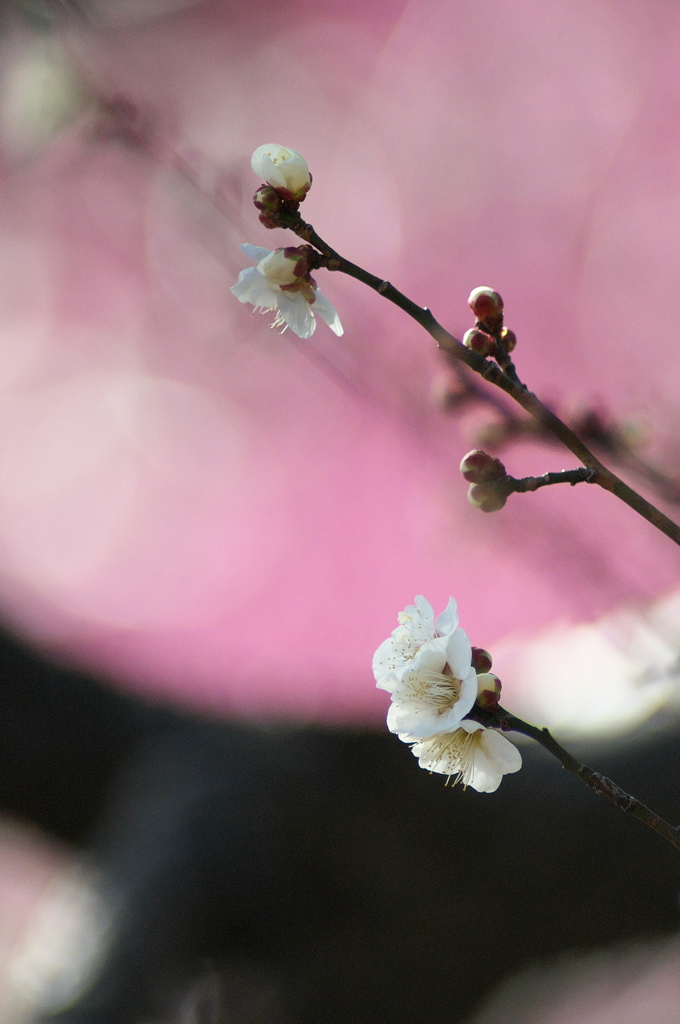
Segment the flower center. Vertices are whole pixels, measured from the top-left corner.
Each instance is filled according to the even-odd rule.
[[[453,708],[460,698],[461,692],[461,680],[454,678],[448,664],[441,673],[429,670],[419,670],[412,673],[405,686],[407,699],[419,704],[436,709],[437,714],[441,715]]]
[[[433,762],[441,762],[442,768],[441,773],[447,775],[447,786],[453,777],[453,786],[461,782],[464,788],[470,783],[473,775],[475,750],[483,734],[481,730],[470,733],[463,729],[458,729],[454,732],[435,737],[428,741],[428,751]]]

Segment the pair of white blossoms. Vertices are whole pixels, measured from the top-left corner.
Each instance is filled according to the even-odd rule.
[[[240,248],[257,264],[242,271],[231,291],[243,303],[253,304],[255,311],[277,310],[272,327],[288,327],[301,338],[310,338],[316,328],[316,315],[320,316],[339,337],[344,332],[336,310],[319,289],[311,276],[301,265],[299,253],[293,248],[273,250],[244,243]],[[275,144],[268,144],[258,148],[253,154],[251,164],[254,172],[286,201],[301,201],[311,186],[311,176],[306,161],[297,151]]]
[[[484,674],[479,676],[472,664],[472,650],[468,637],[459,625],[456,602],[451,598],[445,611],[435,619],[432,607],[421,595],[399,615],[399,625],[375,653],[373,664],[376,685],[390,693],[392,702],[387,717],[388,728],[404,742],[410,743],[421,767],[451,777],[480,792],[495,792],[504,774],[516,772],[522,765],[520,752],[500,733],[467,718],[485,684]]]

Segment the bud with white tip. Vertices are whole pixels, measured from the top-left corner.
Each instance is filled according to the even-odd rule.
[[[476,704],[484,710],[491,710],[499,703],[502,686],[500,679],[493,673],[490,672],[477,675],[478,694]]]
[[[495,339],[489,334],[477,328],[472,328],[467,331],[463,337],[463,343],[466,347],[484,357],[493,356],[497,355],[497,347]]]
[[[280,195],[286,201],[302,201],[311,187],[312,179],[307,163],[302,155],[293,149],[275,144],[266,144],[256,148],[251,160],[251,165],[254,172]]]
[[[460,472],[467,481],[473,483],[479,483],[504,479],[507,474],[504,464],[497,458],[489,455],[482,450],[473,450],[465,455],[460,464]]]
[[[502,327],[503,319],[503,301],[499,293],[487,286],[474,288],[469,297],[468,303],[476,318],[489,333],[493,334]]]
[[[486,483],[474,483],[470,485],[467,494],[468,501],[475,507],[486,513],[494,512],[503,508],[507,500],[507,493],[503,487],[497,482],[492,482]]]

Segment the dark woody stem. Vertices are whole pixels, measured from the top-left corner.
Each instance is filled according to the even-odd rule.
[[[509,476],[503,479],[502,483],[509,493],[517,493],[532,492],[542,487],[562,483],[567,483],[573,486],[581,482],[593,482],[596,473],[591,467],[580,467],[575,469],[555,472],[549,472],[537,477],[514,478]]]
[[[611,780],[587,766],[572,755],[557,742],[547,728],[539,728],[527,723],[498,706],[494,709],[486,711],[477,708],[468,716],[488,727],[496,728],[501,730],[518,732],[533,739],[557,759],[565,769],[571,772],[597,793],[603,796],[624,811],[635,817],[673,845],[676,849],[680,850],[680,829],[671,825],[634,797],[627,793]]]
[[[346,260],[327,245],[309,224],[303,221],[298,213],[285,211],[280,214],[280,225],[291,230],[322,253],[324,266],[331,271],[339,271],[360,281],[402,309],[426,330],[437,343],[439,348],[451,358],[462,362],[489,382],[504,391],[544,427],[560,440],[585,466],[593,471],[590,481],[615,495],[660,531],[680,546],[680,527],[606,467],[567,425],[520,383],[506,374],[499,365],[469,349],[440,325],[429,309],[418,306],[389,283]]]

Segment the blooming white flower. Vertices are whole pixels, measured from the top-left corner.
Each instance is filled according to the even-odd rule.
[[[453,731],[470,711],[477,697],[477,675],[471,663],[472,653],[468,637],[459,626],[455,600],[451,599],[445,611],[435,620],[431,605],[421,596],[399,616],[400,625],[378,649],[374,657],[373,666],[377,686],[391,693],[392,702],[387,717],[388,728],[393,732],[406,735],[409,740],[421,739],[440,733]]]
[[[312,181],[308,166],[304,158],[295,150],[276,144],[266,144],[257,148],[253,154],[251,164],[253,171],[265,182],[282,193],[285,199],[301,200],[310,189]]]
[[[450,599],[446,609],[435,621],[432,606],[423,596],[417,596],[414,603],[398,614],[399,626],[393,631],[392,635],[379,646],[373,658],[373,670],[377,686],[390,692],[394,689],[395,683],[409,670],[414,667],[415,659],[422,647],[439,638],[448,638],[458,627],[457,605],[453,598]],[[434,645],[435,649],[442,648],[440,644]]]
[[[479,792],[495,792],[500,784],[503,775],[518,771],[523,763],[519,750],[498,731],[486,728],[475,721],[464,720],[454,732],[432,736],[413,744],[412,751],[419,761],[420,766],[430,771],[456,777],[454,784],[460,781],[465,786],[470,786]]]
[[[295,249],[279,249],[272,251],[263,247],[244,244],[240,247],[257,265],[241,271],[237,282],[230,290],[243,303],[251,303],[256,310],[277,310],[277,315],[272,325],[288,327],[301,338],[308,338],[314,333],[316,326],[315,314],[319,315],[339,337],[344,333],[337,312],[329,301],[318,288],[303,264],[304,260]]]
[[[390,731],[409,741],[422,739],[437,734],[449,732],[457,727],[472,708],[477,696],[476,671],[468,666],[463,658],[451,665],[447,654],[442,655],[438,663],[435,656],[432,652],[416,668],[409,670],[391,693],[392,702],[388,711],[387,724]]]

